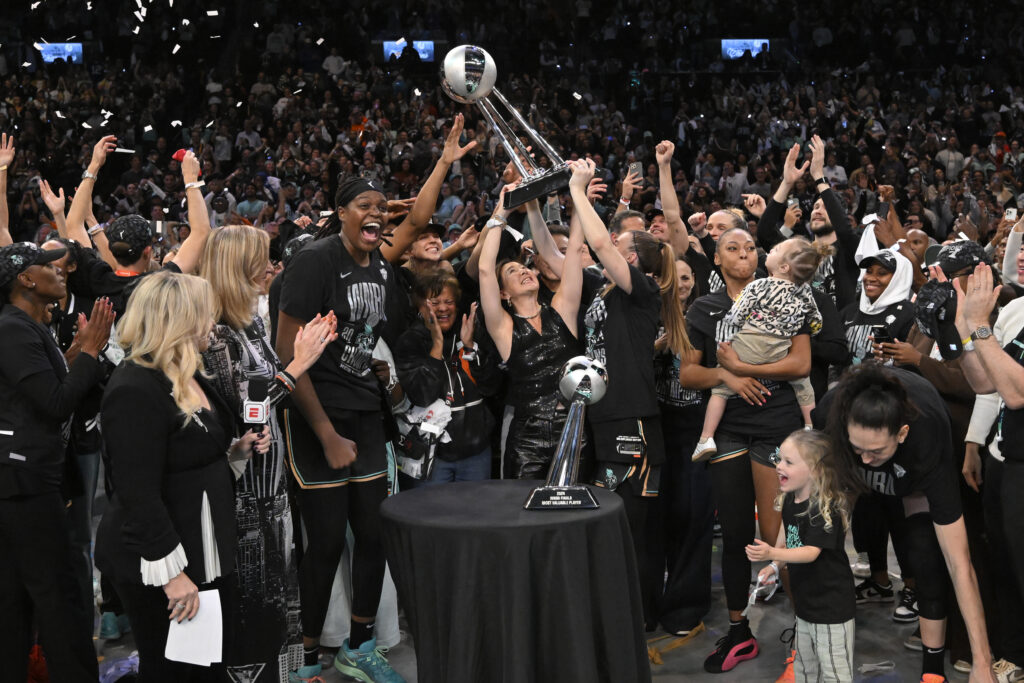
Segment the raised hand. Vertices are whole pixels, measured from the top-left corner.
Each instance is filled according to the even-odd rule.
[[[478,304],[477,302],[473,302],[470,307],[470,311],[468,315],[464,314],[462,317],[462,323],[460,333],[460,340],[462,341],[464,348],[470,349],[473,345],[473,340]]]
[[[47,181],[41,180],[39,184],[40,192],[41,197],[55,219],[59,216],[63,217],[64,215],[66,204],[63,188],[59,188],[59,193],[55,195]]]
[[[15,158],[15,146],[14,135],[0,134],[0,166],[10,166],[13,162]]]
[[[337,339],[337,319],[332,310],[326,317],[319,314],[296,333],[294,344],[294,357],[292,363],[299,366],[294,370],[299,374],[306,372],[317,361],[329,344]]]
[[[687,222],[694,234],[700,234],[706,229],[707,215],[703,212],[699,212],[691,215],[687,220]]]
[[[103,297],[95,301],[90,317],[87,320],[84,314],[79,314],[77,338],[81,346],[82,352],[97,358],[102,349],[106,346],[115,317],[113,306],[108,298]]]
[[[809,145],[811,153],[810,168],[811,175],[813,179],[823,178],[824,174],[825,152],[825,144],[819,135],[813,135]]]
[[[667,140],[663,140],[655,147],[656,156],[656,160],[659,166],[669,165],[673,157],[675,147],[673,143]]]
[[[592,159],[581,159],[574,161],[567,162],[572,171],[572,176],[570,180],[570,189],[582,190],[585,194],[589,184],[594,175],[596,167]]]
[[[800,151],[800,144],[794,144],[787,154],[784,164],[782,182],[791,187],[805,174],[810,166],[811,161],[805,161],[803,166],[796,166]]]
[[[592,178],[588,185],[587,194],[588,200],[592,202],[596,201],[602,197],[607,191],[608,186],[601,178]]]
[[[642,187],[643,179],[639,173],[629,173],[622,182],[622,197],[628,200],[631,199],[636,190]]]
[[[108,153],[112,152],[117,147],[117,138],[113,135],[109,135],[101,138],[94,146],[90,166],[91,169],[95,169],[93,172],[97,171],[105,164]]]
[[[181,162],[181,170],[184,183],[187,184],[197,182],[201,169],[201,164],[193,151],[189,150],[185,154]]]
[[[461,113],[456,115],[452,128],[445,141],[444,148],[441,157],[441,162],[449,165],[458,160],[477,147],[477,143],[474,139],[464,146],[460,146],[459,142],[464,126],[464,118]]]
[[[742,197],[744,200],[744,205],[748,212],[757,218],[760,218],[766,210],[766,203],[763,197],[758,194],[743,194]]]

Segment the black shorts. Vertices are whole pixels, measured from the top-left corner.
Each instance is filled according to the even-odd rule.
[[[762,465],[774,468],[775,464],[772,459],[775,455],[785,437],[775,437],[767,438],[759,436],[745,436],[724,432],[719,430],[715,435],[717,454],[710,459],[710,464],[726,460],[748,452],[752,461]]]
[[[657,496],[660,484],[660,470],[665,458],[664,437],[659,416],[591,423],[591,430],[594,436],[595,456],[594,485],[614,490],[627,480],[636,478],[638,483],[633,487],[637,494],[646,497]]]
[[[308,489],[333,487],[386,477],[388,473],[388,461],[383,416],[379,411],[335,411],[329,417],[336,432],[343,437],[355,441],[358,455],[355,461],[345,468],[335,469],[329,466],[319,440],[299,411],[295,409],[284,409],[282,417],[286,452],[291,471],[300,487]]]

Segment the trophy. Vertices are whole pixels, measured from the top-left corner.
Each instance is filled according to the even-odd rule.
[[[607,386],[607,371],[601,363],[583,356],[571,358],[562,368],[559,388],[562,394],[571,403],[567,418],[545,485],[533,489],[523,508],[533,510],[558,509],[594,509],[600,506],[587,486],[577,484],[580,455],[583,438],[585,407],[598,401],[604,396]]]
[[[522,178],[521,183],[504,197],[504,209],[510,209],[568,186],[572,173],[570,168],[550,144],[544,140],[494,86],[497,75],[496,66],[491,56],[480,47],[469,45],[454,47],[446,56],[441,66],[441,84],[444,91],[455,101],[465,104],[476,104],[498,138]],[[513,128],[513,122],[532,143],[533,151],[540,151],[551,161],[552,167],[546,170],[534,161],[527,146]],[[511,122],[502,116],[497,105],[501,106],[511,118]]]

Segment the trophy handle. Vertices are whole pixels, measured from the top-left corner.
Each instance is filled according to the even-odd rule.
[[[515,166],[521,177],[525,179],[531,176],[532,172],[527,170],[517,150],[509,139],[504,129],[497,121],[505,122],[493,110],[493,106],[485,97],[477,102],[477,106],[481,112],[488,121],[501,142],[506,152]],[[518,139],[513,134],[513,138],[518,143]],[[528,153],[525,158],[529,159]]]
[[[563,165],[565,162],[549,143],[533,129],[517,109],[510,104],[497,88],[493,88],[491,92],[498,100],[511,114],[517,123],[524,129],[528,136],[543,152],[551,161],[553,166]]]

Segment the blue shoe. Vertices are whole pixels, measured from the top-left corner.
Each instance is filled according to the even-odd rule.
[[[104,612],[101,616],[99,638],[105,640],[119,640],[122,636],[122,632],[119,626],[119,620],[116,614],[112,612]]]
[[[117,622],[118,628],[122,634],[128,634],[132,632],[131,622],[126,614],[122,614],[117,616]]]
[[[341,673],[363,683],[405,683],[404,679],[392,669],[384,656],[387,648],[376,648],[376,638],[371,638],[355,650],[349,649],[349,639],[345,640],[334,661],[335,668]]]
[[[322,673],[322,667],[319,663],[315,665],[304,666],[293,672],[289,672],[288,677],[289,683],[325,683],[324,679],[319,675]]]

